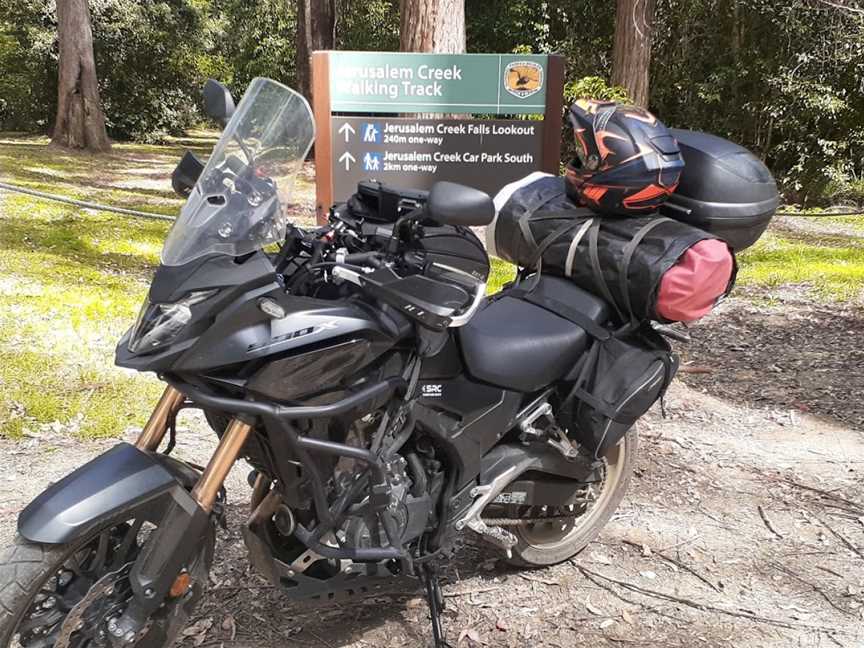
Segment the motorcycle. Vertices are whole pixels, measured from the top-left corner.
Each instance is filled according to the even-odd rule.
[[[206,109],[225,129],[205,167],[188,152],[173,175],[175,189],[189,198],[167,237],[158,268],[138,319],[115,348],[118,366],[155,373],[168,385],[135,443],[121,443],[48,488],[20,513],[17,540],[0,558],[0,645],[27,648],[164,647],[174,643],[205,591],[215,551],[215,528],[226,521],[225,476],[240,458],[251,464],[251,511],[241,530],[252,564],[288,597],[329,599],[360,595],[388,579],[413,575],[423,582],[430,609],[435,646],[447,646],[439,617],[443,602],[437,573],[452,555],[458,534],[466,529],[500,549],[510,563],[523,567],[551,565],[573,557],[595,538],[623,498],[637,454],[636,430],[598,459],[571,440],[562,401],[590,341],[582,328],[517,297],[485,296],[490,261],[469,227],[487,225],[495,215],[492,200],[484,192],[440,181],[428,192],[388,193],[381,187],[378,220],[336,206],[324,226],[303,230],[289,222],[290,190],[315,137],[312,113],[304,97],[273,80],[255,79],[236,108],[226,88],[211,80],[204,89]],[[220,441],[205,468],[172,458],[179,411],[200,408]],[[562,279],[539,277],[543,290],[602,325],[611,318],[606,304]]]

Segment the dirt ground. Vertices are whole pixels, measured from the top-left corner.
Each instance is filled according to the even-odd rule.
[[[454,646],[566,647],[575,646],[776,646],[861,648],[864,644],[864,439],[859,413],[863,312],[824,312],[803,302],[793,292],[760,308],[751,300],[732,299],[693,331],[694,342],[684,354],[685,369],[668,394],[666,420],[653,410],[640,425],[640,459],[627,498],[598,540],[573,561],[547,569],[521,572],[507,567],[494,550],[468,537],[447,571],[445,625]],[[248,496],[241,465],[233,472],[229,490],[231,529],[221,533],[211,590],[182,645],[233,648],[308,646],[348,648],[430,645],[426,606],[415,585],[403,581],[367,597],[333,604],[293,603],[249,569],[238,530]],[[0,441],[0,540],[9,541],[19,508],[48,483],[109,446],[108,442],[83,443],[49,435],[18,442]],[[214,445],[200,418],[187,418],[177,454],[203,462]],[[809,356],[801,348],[827,329],[837,333]],[[829,352],[843,333],[846,350]]]

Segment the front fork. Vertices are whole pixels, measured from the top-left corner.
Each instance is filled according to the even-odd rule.
[[[252,429],[252,424],[236,417],[229,424],[207,466],[192,492],[192,496],[202,510],[209,514],[213,510],[218,494],[231,468],[236,461]],[[171,386],[167,386],[151,416],[135,443],[140,450],[155,452],[168,430],[168,424],[176,415],[185,399],[184,394]]]
[[[229,424],[207,466],[188,497],[172,501],[161,522],[144,546],[130,573],[130,581],[134,596],[125,612],[108,630],[121,643],[131,643],[141,636],[149,618],[168,597],[181,597],[190,586],[185,569],[191,559],[200,549],[199,541],[209,530],[211,516],[221,488],[231,468],[239,456],[251,430],[253,421],[234,418]],[[155,452],[184,401],[184,394],[168,385],[135,444],[142,451]]]

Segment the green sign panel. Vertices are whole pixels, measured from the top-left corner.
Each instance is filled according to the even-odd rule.
[[[386,113],[420,113],[429,112],[452,113],[534,114],[545,112],[548,56],[544,55],[496,54],[430,54],[334,51],[330,53],[329,70],[331,111],[335,112]]]

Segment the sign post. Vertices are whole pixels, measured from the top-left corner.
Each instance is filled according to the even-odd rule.
[[[429,54],[325,51],[313,53],[312,63],[316,141],[317,217],[323,222],[332,203],[348,199],[360,180],[373,179],[396,187],[427,189],[438,180],[460,182],[494,194],[507,183],[538,170],[556,174],[559,168],[564,71],[563,57],[552,55],[480,54]],[[499,119],[463,118],[467,115],[519,115],[523,118]],[[458,116],[454,118],[439,118],[437,114]]]

